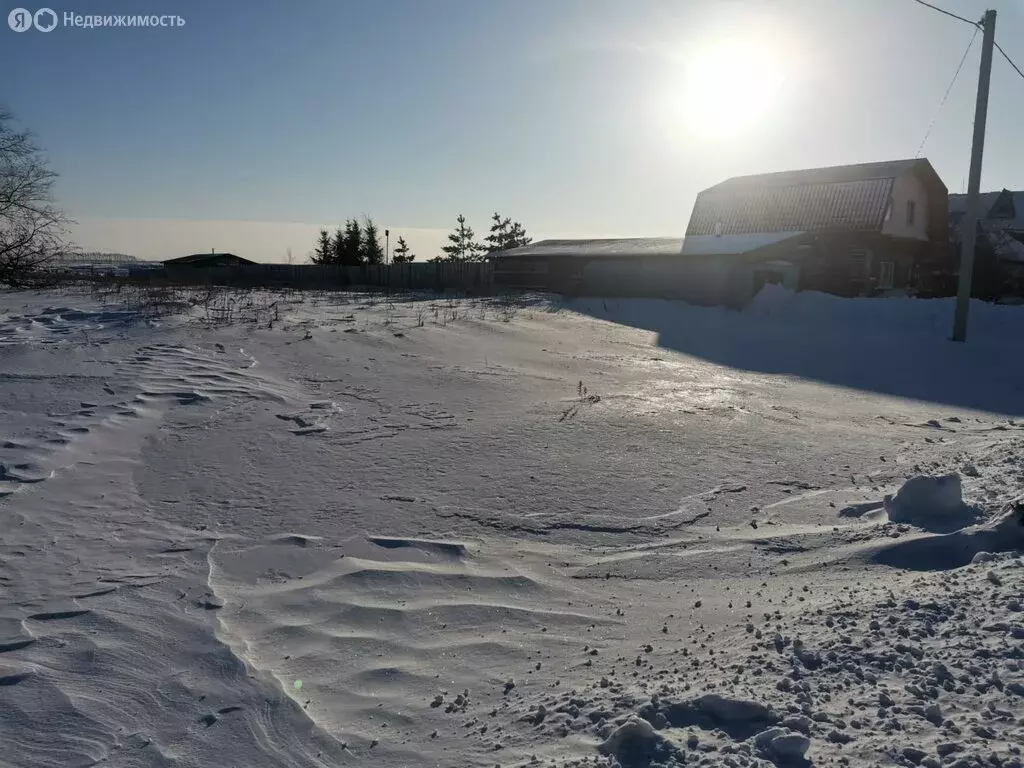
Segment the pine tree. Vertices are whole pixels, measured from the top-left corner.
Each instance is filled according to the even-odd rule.
[[[344,264],[345,234],[341,227],[337,227],[333,240],[332,239],[333,251],[333,257],[331,263],[335,265],[340,265]]]
[[[528,236],[525,229],[521,223],[517,221],[512,223],[508,231],[507,248],[511,248],[525,246],[532,242],[532,238]]]
[[[489,234],[485,239],[487,253],[523,246],[532,242],[532,238],[528,237],[524,227],[520,222],[514,222],[508,217],[503,218],[496,211],[492,217],[492,223]]]
[[[346,221],[344,231],[341,235],[339,258],[341,264],[348,266],[359,266],[362,262],[362,244],[363,234],[358,219],[351,219]]]
[[[511,221],[508,217],[503,219],[496,211],[492,217],[492,224],[488,235],[485,239],[487,246],[487,252],[490,253],[505,249],[507,245]]]
[[[449,245],[441,247],[446,259],[452,261],[481,261],[485,249],[475,241],[475,235],[473,229],[466,224],[465,216],[460,214],[457,219],[457,227],[448,235]]]
[[[362,262],[368,264],[379,264],[383,263],[385,254],[379,240],[379,236],[377,227],[374,221],[370,217],[366,217],[364,224],[360,250]]]
[[[400,235],[397,240],[393,253],[392,263],[412,263],[416,258],[415,254],[411,254],[409,247],[404,239],[404,237]]]
[[[312,260],[314,264],[330,264],[334,262],[335,250],[331,237],[327,229],[321,229],[318,240],[313,253]]]

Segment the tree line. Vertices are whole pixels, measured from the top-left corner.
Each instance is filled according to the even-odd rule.
[[[343,227],[338,227],[333,235],[326,229],[321,229],[312,256],[313,264],[352,266],[364,264],[382,264],[385,259],[385,251],[381,245],[378,227],[372,218],[366,217],[361,223],[358,218],[347,219]],[[399,237],[393,260],[397,263],[403,261],[412,261],[416,255],[410,255],[403,237]]]
[[[321,229],[311,257],[314,264],[350,266],[385,263],[387,255],[381,245],[379,230],[372,218],[366,217],[361,221],[357,218],[350,218],[332,234],[328,229]],[[428,261],[481,262],[490,254],[497,251],[529,244],[532,240],[521,223],[495,212],[491,218],[491,226],[486,237],[480,241],[462,213],[457,218],[457,224],[448,237],[448,243],[441,248],[442,253]],[[390,257],[390,264],[412,263],[417,255],[412,253],[403,236],[399,235]]]

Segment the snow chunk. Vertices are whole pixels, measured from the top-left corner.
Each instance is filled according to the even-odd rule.
[[[790,733],[777,736],[771,740],[770,747],[770,751],[780,759],[790,761],[797,760],[803,757],[810,746],[810,739],[802,734]]]
[[[754,746],[764,755],[774,760],[789,764],[800,762],[811,744],[810,738],[803,734],[792,732],[780,727],[772,727],[754,735]]]
[[[676,728],[697,726],[706,730],[719,729],[735,739],[742,740],[779,722],[780,716],[768,707],[759,702],[727,697],[716,694],[706,694],[697,698],[681,702],[671,702],[661,699],[656,706],[650,705],[640,711],[641,716],[653,721],[660,713],[671,726]]]
[[[660,734],[655,729],[648,721],[634,715],[609,735],[599,748],[602,754],[612,756],[625,768],[632,766],[645,766],[656,760],[662,760],[675,754],[679,751]]]
[[[979,511],[963,502],[961,479],[957,472],[948,475],[938,476],[919,475],[908,479],[894,496],[886,498],[885,508],[891,522],[911,524],[927,530],[953,530],[975,524],[979,515]]]

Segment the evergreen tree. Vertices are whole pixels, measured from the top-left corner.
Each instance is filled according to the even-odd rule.
[[[507,247],[509,248],[525,246],[532,242],[532,238],[528,236],[525,229],[521,223],[517,221],[512,223],[508,231]]]
[[[359,266],[362,262],[362,243],[363,235],[361,227],[357,219],[351,219],[346,221],[344,232],[342,235],[340,254],[341,263],[347,266]]]
[[[508,218],[502,218],[496,211],[492,217],[492,223],[489,233],[485,239],[487,246],[487,252],[490,253],[505,249],[508,241],[509,229],[512,221]]]
[[[522,223],[514,222],[508,217],[503,218],[496,211],[492,217],[492,224],[488,236],[485,238],[487,253],[491,253],[501,250],[523,246],[532,242],[532,238],[528,237]]]
[[[411,254],[408,246],[403,236],[398,236],[396,247],[394,247],[392,263],[411,263],[416,259],[415,254]]]
[[[312,260],[314,264],[329,264],[333,263],[335,253],[334,246],[330,235],[327,229],[321,229],[318,240],[313,253]]]
[[[340,265],[344,264],[345,234],[341,227],[337,227],[333,240],[332,239],[333,251],[333,256],[330,263],[336,265]]]
[[[446,259],[452,261],[481,261],[485,249],[475,241],[475,235],[473,230],[466,222],[465,216],[460,214],[457,219],[457,227],[448,235],[449,245],[441,247]]]
[[[376,224],[370,217],[366,217],[363,228],[362,233],[360,253],[362,262],[368,264],[382,264],[384,260],[384,251],[380,243],[378,231]]]

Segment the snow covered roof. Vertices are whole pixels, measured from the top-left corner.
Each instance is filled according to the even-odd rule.
[[[682,238],[666,238],[629,238],[560,240],[556,239],[545,240],[519,247],[497,252],[491,255],[497,258],[532,256],[554,257],[559,256],[584,257],[611,257],[634,256],[677,255],[681,252]]]
[[[981,202],[980,219],[999,219],[1009,222],[1011,227],[1015,229],[1024,229],[1024,191],[1012,191],[1005,189],[1001,191],[981,193],[979,197]],[[949,194],[949,211],[951,215],[962,214],[966,212],[967,194]]]
[[[786,231],[782,232],[728,235],[717,236],[713,235],[689,235],[683,240],[682,253],[687,256],[722,255],[745,253],[804,234],[802,231]]]
[[[938,185],[944,198],[946,189],[926,159],[913,159],[781,172],[731,178],[701,192],[697,197],[687,231],[687,236],[723,235],[741,235],[830,229],[853,230],[881,230],[895,177],[913,172],[925,177],[932,186]]]

